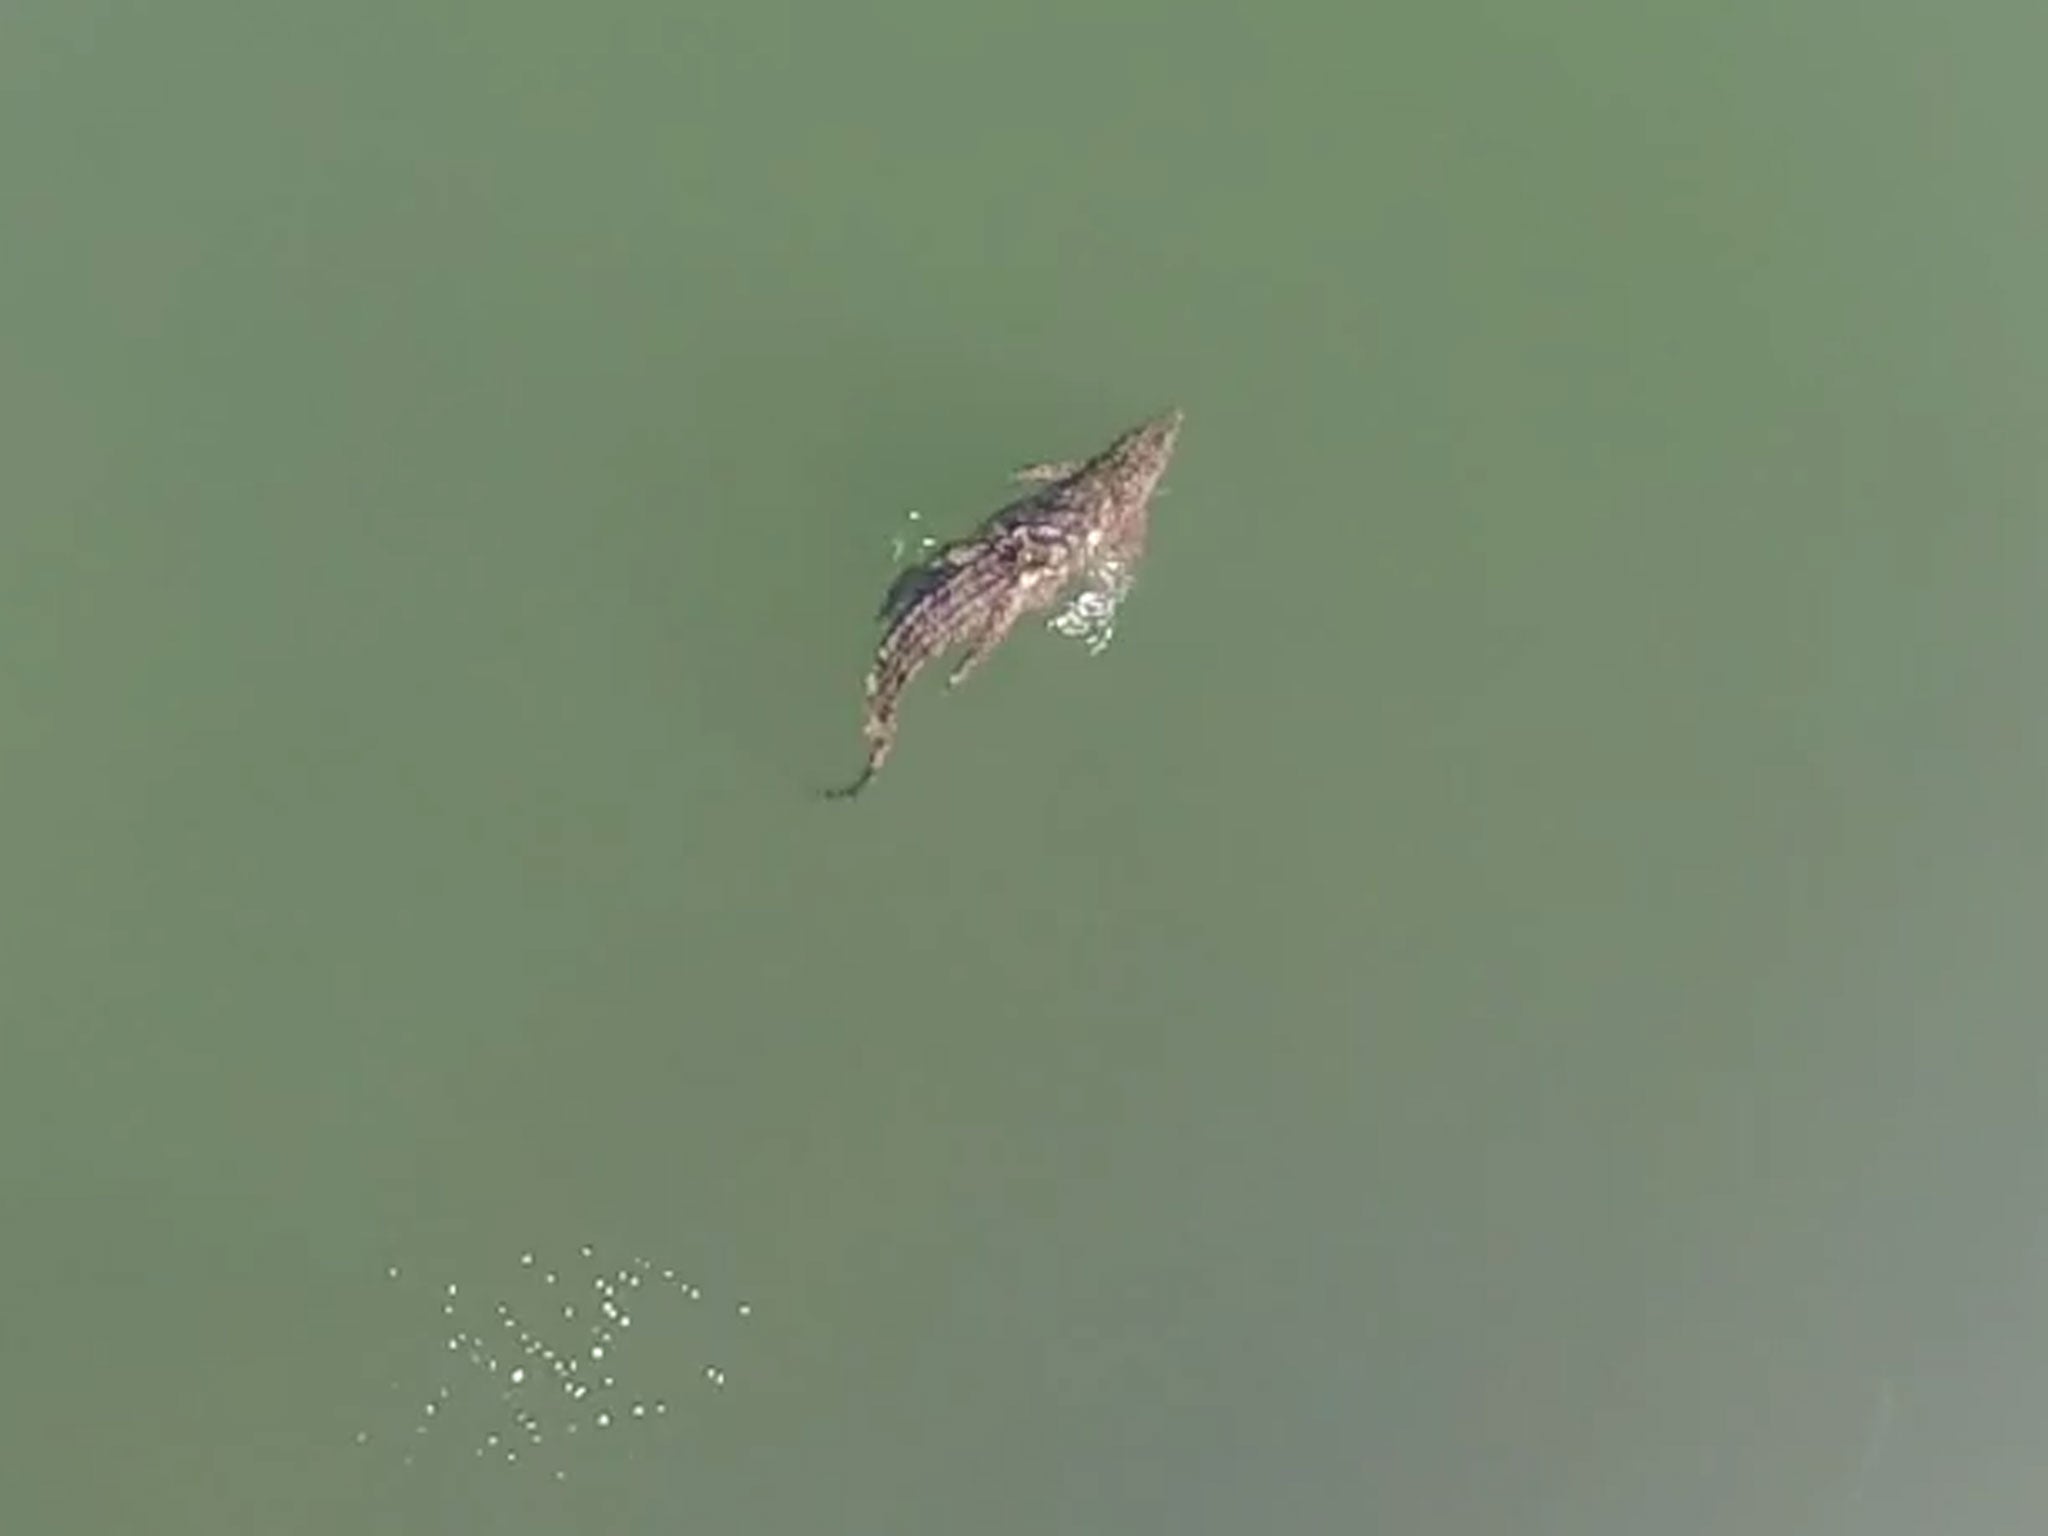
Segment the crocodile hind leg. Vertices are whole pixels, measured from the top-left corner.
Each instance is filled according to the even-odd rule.
[[[966,681],[1007,636],[1026,607],[1019,594],[1006,599],[980,626],[968,636],[966,652],[947,677],[947,688],[956,688]]]

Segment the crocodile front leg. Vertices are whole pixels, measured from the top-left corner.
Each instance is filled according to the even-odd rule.
[[[978,626],[968,632],[966,653],[947,678],[948,689],[961,685],[1003,641],[1023,614],[1047,608],[1055,601],[1070,572],[1056,550],[1033,551],[1033,561],[1016,572],[1012,583]]]
[[[1026,608],[1020,593],[1005,600],[968,639],[966,652],[947,678],[947,688],[956,688],[966,681],[1001,643]]]

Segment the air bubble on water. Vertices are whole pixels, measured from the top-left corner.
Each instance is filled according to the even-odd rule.
[[[425,1383],[392,1382],[392,1389],[412,1399],[404,1420],[385,1431],[374,1425],[354,1433],[357,1444],[403,1437],[406,1446],[426,1447],[453,1435],[444,1454],[459,1454],[461,1445],[512,1461],[533,1462],[546,1441],[560,1447],[567,1436],[622,1421],[670,1420],[670,1398],[657,1393],[697,1372],[709,1391],[727,1386],[726,1368],[689,1363],[687,1334],[698,1333],[700,1346],[716,1344],[703,1334],[705,1313],[692,1313],[687,1324],[679,1303],[703,1301],[707,1292],[676,1269],[636,1255],[625,1268],[548,1268],[545,1248],[526,1248],[508,1254],[502,1289],[487,1274],[425,1284],[422,1305],[448,1321],[439,1336],[461,1361]],[[753,1304],[725,1300],[713,1316],[747,1318]],[[590,1303],[567,1303],[560,1285],[579,1287],[588,1279]],[[419,1266],[387,1264],[376,1267],[394,1281]],[[410,1452],[394,1452],[394,1459],[416,1460]],[[630,1292],[636,1303],[629,1313],[623,1301]],[[584,1258],[594,1259],[595,1246],[585,1244]],[[660,1290],[642,1280],[666,1282]]]
[[[923,519],[920,511],[913,509],[905,513],[904,526],[891,535],[891,563],[903,564],[914,555],[921,558],[936,547],[937,540],[917,527]]]

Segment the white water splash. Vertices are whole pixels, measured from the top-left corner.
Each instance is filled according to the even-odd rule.
[[[1048,620],[1048,627],[1057,634],[1080,641],[1090,655],[1100,655],[1114,639],[1117,609],[1134,584],[1134,574],[1123,561],[1111,558],[1097,561],[1090,569],[1082,586],[1061,610]]]

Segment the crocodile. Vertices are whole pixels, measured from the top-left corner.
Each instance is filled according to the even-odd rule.
[[[956,688],[978,669],[1024,615],[1051,607],[1076,580],[1123,588],[1144,550],[1151,503],[1176,447],[1184,413],[1177,408],[1125,432],[1089,459],[1033,463],[1015,471],[1012,480],[1030,489],[988,517],[973,533],[939,547],[897,576],[877,614],[885,629],[865,681],[865,764],[854,781],[825,792],[829,798],[852,798],[876,776],[895,744],[902,696],[925,666],[951,650],[964,649],[946,684]]]

